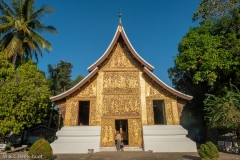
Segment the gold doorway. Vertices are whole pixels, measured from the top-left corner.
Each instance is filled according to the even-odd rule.
[[[126,119],[121,119],[119,120],[115,120],[115,128],[116,132],[119,131],[121,133],[123,142],[124,142],[124,145],[129,145],[128,136],[128,120]]]
[[[101,145],[102,147],[106,147],[115,146],[115,134],[117,130],[115,130],[116,126],[116,125],[115,121],[120,122],[119,120],[122,120],[122,122],[126,123],[127,120],[127,135],[128,145],[131,146],[142,146],[142,123],[141,118],[130,118],[118,119],[108,118],[104,118],[102,119],[101,132]],[[126,130],[126,127],[125,128]],[[119,129],[120,131],[120,128]]]

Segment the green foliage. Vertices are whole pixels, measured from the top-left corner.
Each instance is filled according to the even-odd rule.
[[[11,0],[10,6],[3,0],[0,3],[0,10],[1,14],[0,19],[0,33],[2,38],[0,44],[1,52],[2,50],[7,58],[12,58],[12,63],[15,65],[17,58],[23,59],[24,58],[28,59],[34,57],[38,60],[38,55],[42,56],[41,48],[49,52],[52,48],[51,43],[37,33],[40,32],[57,33],[57,30],[52,26],[45,26],[39,22],[46,14],[49,14],[55,12],[50,6],[44,5],[37,10],[34,10],[34,0]]]
[[[205,110],[207,113],[205,118],[207,119],[210,128],[216,128],[231,129],[235,130],[239,128],[240,126],[240,93],[238,89],[232,85],[230,85],[230,89],[224,89],[226,90],[222,94],[217,96],[213,95],[209,95],[207,99],[204,102],[205,106]]]
[[[52,157],[53,153],[53,151],[48,141],[44,139],[40,139],[34,143],[30,148],[28,153],[28,157],[29,156],[31,160],[42,159],[50,159]]]
[[[207,22],[205,21],[216,19],[228,14],[231,9],[238,6],[239,4],[239,0],[202,0],[200,4],[198,6],[198,10],[195,12],[194,13],[193,21],[200,20],[200,22]]]
[[[53,96],[61,93],[69,89],[70,89],[71,85],[71,75],[72,67],[73,67],[71,63],[70,62],[60,61],[61,62],[56,65],[48,65],[48,71],[49,77],[48,79]]]
[[[199,148],[198,153],[201,158],[201,159],[206,160],[217,160],[219,157],[219,152],[217,148],[212,142],[209,141],[205,144],[201,144],[200,149]]]
[[[11,148],[11,143],[9,141],[6,145],[6,150],[10,150]]]
[[[0,54],[0,88],[3,84],[4,86],[5,81],[6,81],[12,78],[14,74],[15,70],[14,71],[14,67],[11,63],[10,64],[8,60],[4,58],[4,55],[1,51]]]
[[[191,27],[180,43],[178,48],[179,54],[174,58],[175,66],[168,70],[169,76],[172,81],[175,88],[180,91],[194,96],[188,111],[187,113],[191,123],[192,123],[192,115],[200,118],[202,117],[206,117],[205,124],[209,121],[209,127],[224,128],[237,128],[239,125],[239,108],[237,92],[235,91],[230,91],[226,92],[225,87],[228,87],[230,80],[238,89],[240,85],[240,29],[239,25],[240,21],[240,10],[239,1],[234,1],[229,0],[223,1],[211,0],[205,0],[201,1],[207,5],[214,5],[207,2],[215,3],[217,8],[218,3],[227,2],[226,7],[228,13],[214,17],[212,14],[213,21],[207,21],[210,19],[205,15],[206,20],[198,27],[192,28]],[[208,13],[212,8],[207,8],[204,12]],[[208,100],[203,104],[207,94]],[[221,13],[225,11],[219,8]],[[234,7],[227,6],[228,5],[234,5]],[[204,6],[200,6],[204,11]],[[237,6],[233,3],[238,2]],[[180,121],[184,120],[182,117]]]
[[[195,28],[191,28],[187,34],[182,40],[182,41],[179,45],[179,53],[176,58],[175,61],[176,64],[181,71],[188,71],[190,70],[194,73],[193,78],[193,82],[197,84],[197,83],[207,81],[209,85],[213,85],[216,81],[218,77],[218,70],[225,70],[229,69],[229,65],[231,65],[231,59],[232,55],[226,50],[222,48],[222,36],[211,35],[212,27],[212,23],[207,23],[200,27]]]
[[[1,84],[0,89],[0,133],[4,134],[10,131],[13,131],[13,133],[18,133],[26,127],[30,127],[35,124],[40,123],[42,118],[45,117],[47,112],[51,106],[51,103],[49,99],[51,94],[50,93],[48,84],[46,79],[42,73],[38,69],[36,64],[31,61],[21,65],[20,67],[15,70],[13,65],[8,62],[2,57],[0,57],[0,61],[4,61],[5,67],[0,68],[1,73],[5,73],[0,75]]]
[[[71,82],[71,87],[75,86],[75,85],[81,81],[83,78],[84,80],[84,76],[80,75],[78,75],[76,79]]]

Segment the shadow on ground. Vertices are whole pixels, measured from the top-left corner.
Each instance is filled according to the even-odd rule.
[[[201,158],[194,156],[189,155],[185,155],[181,157],[192,160],[200,160]]]

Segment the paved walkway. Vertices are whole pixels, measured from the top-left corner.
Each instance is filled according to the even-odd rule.
[[[94,154],[58,154],[53,156],[52,159],[53,160],[102,160],[200,160],[200,159],[197,153],[153,153],[137,151],[133,152],[134,151],[127,151],[125,152],[98,152]],[[27,160],[27,152],[14,152],[16,153],[11,153],[3,155],[0,155],[0,159],[25,159]],[[240,155],[235,154],[221,153],[220,154],[220,160],[240,160]]]

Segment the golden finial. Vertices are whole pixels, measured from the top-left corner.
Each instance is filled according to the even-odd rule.
[[[121,18],[122,14],[121,13],[121,9],[119,12],[119,25],[121,26],[122,25]]]

